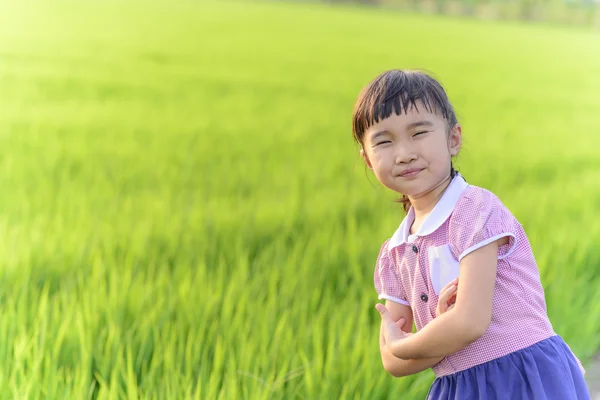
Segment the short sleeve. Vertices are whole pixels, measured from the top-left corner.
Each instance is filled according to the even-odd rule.
[[[499,247],[498,259],[506,258],[513,252],[517,244],[517,231],[519,224],[517,220],[494,194],[483,189],[479,189],[463,196],[458,202],[449,220],[449,242],[452,252],[459,261],[470,253],[503,237],[509,237],[509,243]]]
[[[390,254],[388,254],[388,240],[383,245],[380,250],[377,261],[374,274],[374,283],[379,299],[386,299],[403,305],[410,306],[404,289],[401,280],[399,279],[398,270],[394,261]]]

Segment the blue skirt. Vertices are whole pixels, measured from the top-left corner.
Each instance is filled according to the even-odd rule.
[[[528,347],[490,361],[453,374],[436,378],[433,383],[428,395],[427,400],[536,400],[589,400],[591,397],[582,372],[577,361],[567,345],[560,336],[556,335]]]

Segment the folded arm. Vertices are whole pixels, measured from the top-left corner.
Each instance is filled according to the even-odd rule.
[[[418,373],[428,369],[439,363],[445,357],[436,357],[420,359],[402,359],[397,357],[392,354],[386,345],[383,333],[383,324],[380,333],[380,347],[382,362],[385,370],[393,376],[398,377],[406,376]],[[386,307],[396,321],[402,318],[406,321],[402,329],[408,333],[412,333],[413,319],[411,307],[386,300]]]
[[[487,330],[491,321],[492,311],[492,302],[496,277],[499,246],[508,242],[508,238],[502,238],[476,250],[464,257],[460,263],[459,286],[456,299],[455,307],[449,311],[436,318],[418,332],[405,339],[396,340],[392,343],[387,343],[387,348],[393,356],[403,359],[429,359],[438,357],[442,358],[460,351],[483,335]]]

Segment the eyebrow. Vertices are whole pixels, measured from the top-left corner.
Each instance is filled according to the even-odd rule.
[[[435,125],[431,122],[426,120],[421,120],[423,121],[418,121],[407,125],[406,129],[410,129],[418,127],[423,126],[433,127]]]
[[[419,121],[408,124],[406,127],[407,130],[413,129],[415,128],[424,126],[428,127],[432,127],[435,125],[431,122],[426,120],[421,120],[423,121]],[[386,130],[382,130],[384,131],[379,131],[375,133],[371,136],[371,140],[375,140],[379,137],[387,133],[390,133]]]
[[[389,132],[387,130],[383,130],[375,133],[371,136],[371,140],[374,141],[379,137],[384,135]]]

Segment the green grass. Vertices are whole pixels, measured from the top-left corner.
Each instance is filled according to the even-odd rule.
[[[0,399],[24,398],[273,399],[355,399],[423,399],[433,376],[430,372],[399,380],[385,374],[378,356],[378,321],[372,277],[377,250],[403,218],[393,196],[364,171],[350,132],[351,110],[358,91],[375,75],[388,68],[421,67],[435,72],[446,86],[464,127],[465,146],[456,164],[468,181],[496,192],[524,225],[538,260],[553,325],[585,363],[600,346],[600,264],[598,211],[600,202],[600,96],[600,35],[582,31],[496,24],[317,5],[184,2],[168,5],[149,2],[4,2],[0,4],[0,264]]]

